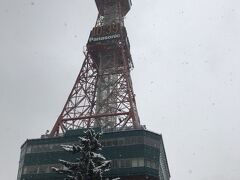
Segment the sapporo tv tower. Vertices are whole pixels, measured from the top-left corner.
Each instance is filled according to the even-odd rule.
[[[65,168],[58,163],[58,159],[72,159],[71,155],[65,153],[60,146],[62,144],[69,144],[76,143],[78,137],[82,135],[85,130],[89,128],[100,129],[103,133],[102,143],[104,146],[103,153],[108,159],[112,160],[112,167],[110,171],[104,175],[105,179],[116,177],[127,180],[140,180],[144,179],[163,180],[170,180],[170,175],[165,150],[161,134],[151,132],[141,125],[137,110],[130,72],[133,67],[132,58],[130,52],[130,46],[126,30],[124,24],[124,18],[130,9],[132,4],[130,0],[95,0],[99,12],[96,23],[90,34],[85,53],[85,59],[79,74],[68,98],[53,128],[49,134],[42,135],[41,139],[34,139],[28,140],[21,146],[21,154],[19,163],[18,180],[47,180],[64,179],[63,177],[51,171],[51,167]]]
[[[51,132],[52,136],[64,132],[69,129],[74,129],[96,127],[100,127],[103,129],[116,129],[120,130],[128,128],[139,128],[140,124],[130,74],[130,70],[133,66],[132,60],[130,52],[130,47],[125,27],[124,26],[124,17],[130,9],[130,4],[129,0],[96,0],[96,2],[99,13],[95,26],[91,32],[87,45],[87,49],[85,53],[85,59],[74,86],[62,111],[55,125]]]

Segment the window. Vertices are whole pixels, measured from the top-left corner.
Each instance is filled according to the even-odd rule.
[[[146,167],[149,167],[150,169],[151,165],[150,160],[146,160]]]
[[[125,144],[128,144],[126,145],[131,144],[131,138],[125,138]]]
[[[140,137],[137,137],[137,143],[139,144],[143,144],[144,142],[144,138],[142,136],[138,136]]]
[[[124,144],[124,139],[122,138],[123,139],[118,139],[118,145],[120,146]]]
[[[118,160],[112,160],[112,168],[119,168],[118,164]]]
[[[132,167],[138,167],[138,160],[136,159],[132,159]]]
[[[126,167],[126,160],[120,160],[120,167],[122,168]]]
[[[112,142],[113,141],[109,140],[106,142],[106,146],[112,146]]]
[[[29,166],[27,169],[27,174],[36,174],[38,171],[38,167],[36,166]]]
[[[30,144],[27,148],[26,153],[31,153],[32,146]]]
[[[27,174],[27,167],[24,167],[23,172],[23,174]]]
[[[112,143],[113,146],[117,146],[118,145],[118,141],[117,140],[113,140]]]
[[[139,159],[138,160],[138,166],[140,167],[144,167],[144,160],[145,159],[141,158]]]
[[[127,159],[126,160],[126,168],[127,168],[131,167],[132,163],[131,164],[131,160]]]
[[[39,166],[38,171],[38,173],[47,173],[49,168],[49,166],[45,165],[41,165],[43,166]]]
[[[137,137],[132,137],[132,144],[137,144]]]

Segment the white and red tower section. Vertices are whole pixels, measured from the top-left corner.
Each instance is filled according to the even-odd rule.
[[[131,7],[131,0],[95,0],[99,12],[96,23],[90,34],[85,53],[84,51],[85,57],[82,67],[71,92],[65,104],[63,109],[56,122],[51,132],[52,136],[65,132],[70,129],[101,127],[103,130],[108,129],[114,130],[135,129],[140,127],[140,122],[137,110],[136,103],[131,80],[130,71],[133,67],[130,51],[130,46],[124,24],[124,18]]]

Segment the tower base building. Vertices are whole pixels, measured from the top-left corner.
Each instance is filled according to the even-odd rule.
[[[101,140],[104,149],[100,152],[109,160],[111,160],[111,170],[105,173],[103,179],[110,179],[118,177],[122,180],[170,180],[170,175],[163,142],[162,135],[154,133],[143,128],[138,128],[140,129],[107,132],[103,133]],[[77,156],[63,150],[61,145],[66,144],[74,144],[78,143],[79,137],[82,136],[86,129],[80,129],[76,130],[69,130],[64,134],[54,137],[49,137],[48,135],[44,135],[39,139],[31,139],[26,141],[21,148],[21,154],[19,166],[18,176],[17,180],[64,180],[65,176],[52,171],[51,167],[64,168],[59,164],[59,159],[73,161]]]

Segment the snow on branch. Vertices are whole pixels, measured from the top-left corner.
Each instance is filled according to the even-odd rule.
[[[70,162],[65,160],[61,160],[60,158],[59,162],[64,166],[64,169],[52,168],[53,170],[54,171],[60,174],[64,174],[69,180],[79,180],[88,179],[101,180],[102,178],[102,174],[110,169],[110,167],[111,161],[107,160],[104,156],[97,152],[98,150],[98,152],[102,150],[102,146],[99,140],[102,134],[101,133],[97,133],[92,129],[88,129],[90,130],[85,131],[83,137],[79,137],[79,144],[69,145],[61,145],[64,150],[71,153],[77,154],[78,156],[75,160],[75,162]]]

